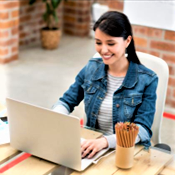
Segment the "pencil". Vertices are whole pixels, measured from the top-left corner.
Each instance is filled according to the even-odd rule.
[[[124,122],[120,122],[116,124],[115,127],[116,136],[117,140],[117,144],[122,147],[127,147],[125,148],[131,147],[135,145],[135,141],[139,131],[139,127],[134,123],[127,122],[123,123]]]

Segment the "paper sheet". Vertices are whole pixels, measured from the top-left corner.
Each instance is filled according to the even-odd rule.
[[[0,119],[0,144],[10,143],[9,130],[9,128],[8,124],[7,124]]]

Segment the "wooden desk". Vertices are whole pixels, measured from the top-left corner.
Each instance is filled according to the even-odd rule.
[[[136,146],[135,148],[134,165],[130,170],[124,170],[120,169],[115,166],[115,152],[107,157],[100,160],[97,165],[92,165],[83,172],[78,172],[74,171],[69,174],[73,175],[128,175],[149,175],[153,174],[158,175],[156,174],[163,175],[175,175],[175,158],[171,155],[156,149],[151,148],[149,151],[145,151],[142,146]],[[55,164],[32,156],[21,162],[10,169],[4,172],[3,175],[47,175],[52,172],[61,168],[61,166]],[[0,164],[5,162],[10,158],[20,153],[18,151],[12,148],[8,144],[0,146]],[[93,131],[85,130],[87,129],[82,129],[82,136],[85,138],[98,138],[101,134]]]

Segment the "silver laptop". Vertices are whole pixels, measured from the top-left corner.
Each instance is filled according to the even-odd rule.
[[[92,159],[81,159],[81,144],[80,127],[80,123],[79,118],[73,116],[61,114],[53,111],[36,106],[32,105],[22,102],[7,98],[6,101],[7,107],[7,111],[9,123],[10,137],[11,146],[19,150],[29,153],[33,155],[53,162],[76,170],[81,171],[86,168],[107,151],[109,149],[105,149],[96,154]]]

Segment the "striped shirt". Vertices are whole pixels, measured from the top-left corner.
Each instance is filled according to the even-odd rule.
[[[98,125],[100,130],[102,130],[105,134],[110,135],[108,134],[113,134],[113,120],[112,116],[114,115],[112,114],[113,108],[113,95],[116,90],[120,87],[124,79],[124,77],[115,77],[111,75],[108,72],[107,79],[107,92],[105,97],[104,100],[103,100],[99,110],[98,121]]]

